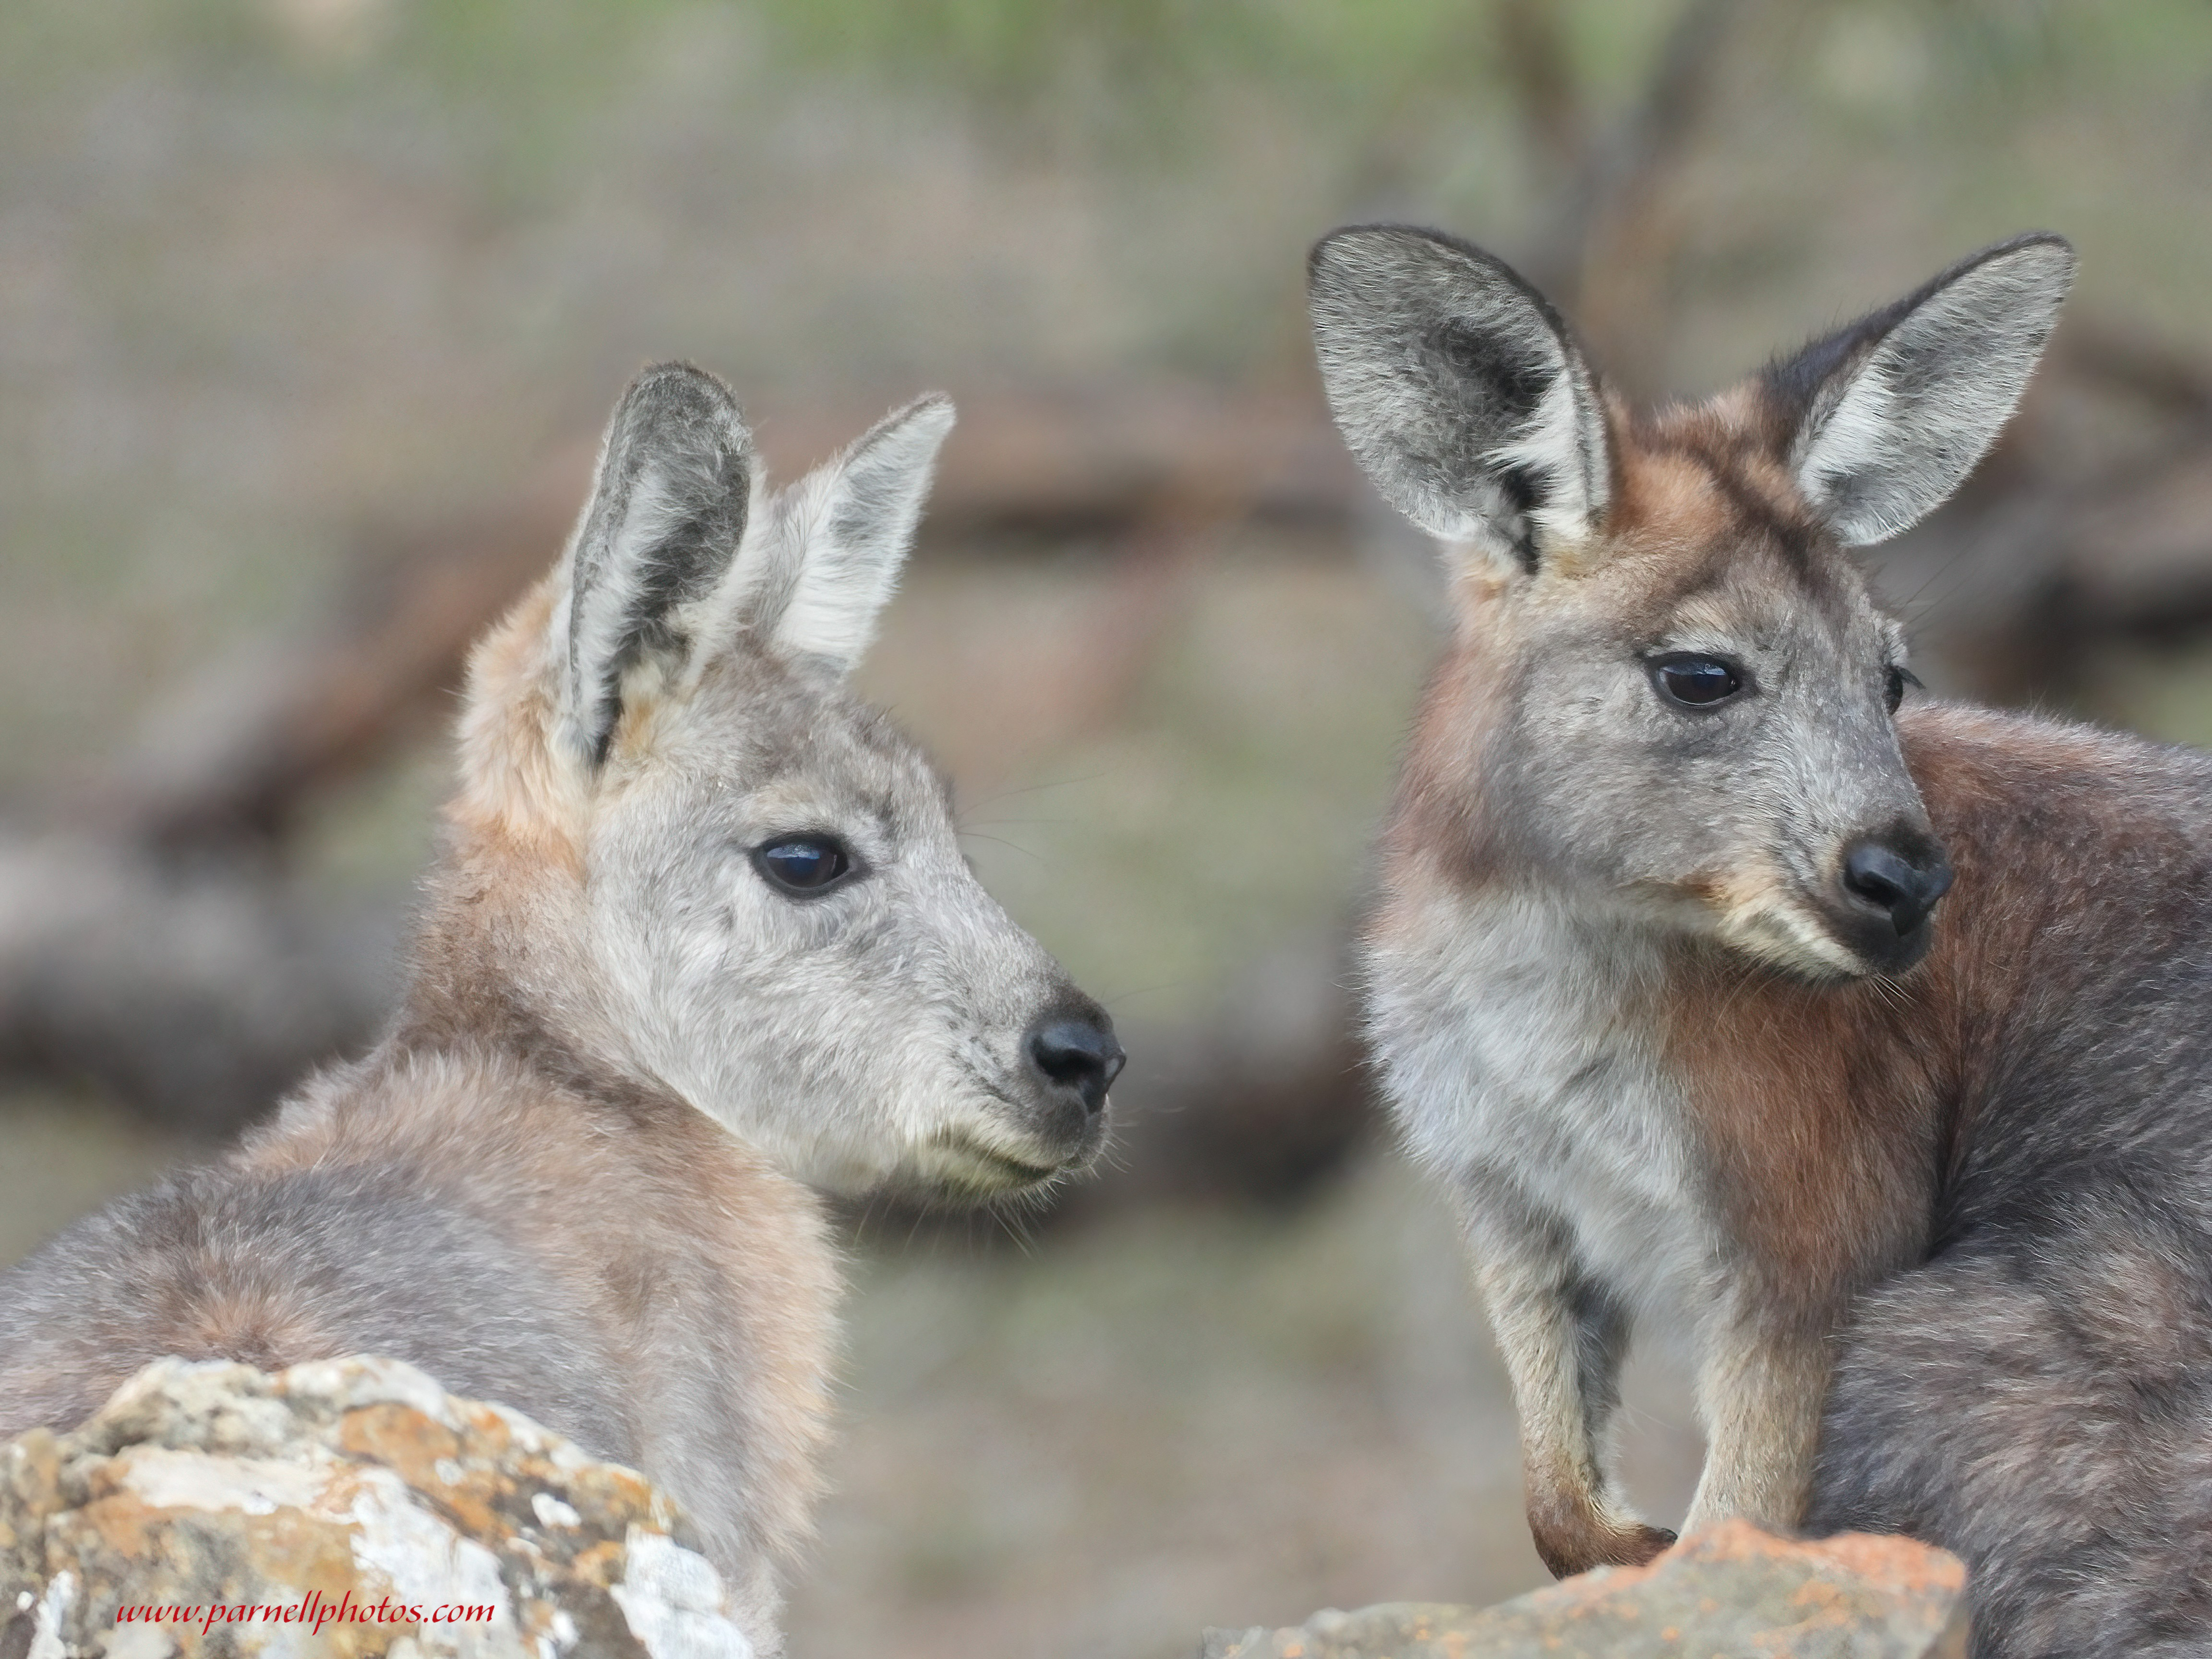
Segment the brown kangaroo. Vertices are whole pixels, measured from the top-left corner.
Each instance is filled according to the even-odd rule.
[[[1942,703],[1913,693],[1899,627],[1875,605],[1849,550],[1899,532],[1941,502],[1988,449],[2037,363],[2075,263],[2060,238],[2028,234],[1990,249],[1708,402],[1636,415],[1607,393],[1548,304],[1496,258],[1434,231],[1371,226],[1328,237],[1311,259],[1312,310],[1328,396],[1347,443],[1389,501],[1447,545],[1455,633],[1421,705],[1382,850],[1382,895],[1365,935],[1372,1043],[1407,1143],[1449,1186],[1517,1396],[1531,1529],[1555,1572],[1649,1558],[1671,1538],[1628,1512],[1606,1466],[1606,1432],[1633,1315],[1690,1321],[1709,1452],[1689,1519],[1910,1531],[1970,1563],[1979,1655],[2202,1654],[2212,1630],[2212,757],[2083,727]]]

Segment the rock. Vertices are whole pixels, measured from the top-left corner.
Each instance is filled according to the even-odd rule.
[[[1600,1569],[1489,1609],[1428,1604],[1382,1604],[1350,1613],[1328,1610],[1291,1629],[1208,1630],[1200,1644],[1200,1659],[1965,1659],[1967,1636],[1964,1567],[1948,1553],[1901,1538],[1849,1534],[1806,1543],[1780,1540],[1738,1521],[1700,1531],[1644,1568]]]
[[[592,1461],[568,1443],[507,1408],[450,1398],[427,1375],[394,1361],[349,1359],[302,1364],[271,1376],[240,1364],[158,1361],[126,1382],[100,1412],[70,1434],[33,1431],[0,1449],[0,1659],[186,1659],[199,1655],[482,1659],[755,1659],[714,1567],[691,1547],[672,1502],[634,1471]]]

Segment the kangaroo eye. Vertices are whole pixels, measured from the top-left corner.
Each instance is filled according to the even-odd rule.
[[[843,878],[853,868],[853,860],[842,844],[834,837],[815,835],[786,836],[761,845],[753,853],[755,865],[770,884],[787,893],[810,895],[823,892]]]
[[[1899,708],[1907,686],[1919,687],[1922,683],[1909,671],[1899,665],[1893,665],[1888,669],[1886,690],[1886,701],[1888,710],[1893,714]]]
[[[1712,707],[1740,693],[1745,682],[1739,671],[1722,659],[1686,653],[1653,659],[1649,665],[1656,684],[1665,698],[1680,706],[1701,709]]]

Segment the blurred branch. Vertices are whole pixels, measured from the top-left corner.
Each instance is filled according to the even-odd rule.
[[[1496,0],[1495,18],[1499,58],[1528,136],[1530,150],[1559,181],[1577,181],[1588,170],[1592,144],[1588,116],[1561,22],[1561,9],[1549,0]]]
[[[94,817],[126,841],[155,849],[275,848],[287,838],[307,805],[377,765],[441,714],[459,684],[469,645],[550,562],[581,493],[537,488],[498,507],[470,514],[449,524],[363,536],[350,582],[355,596],[335,623],[265,662],[225,672],[188,702],[186,717],[164,719],[94,793]]]
[[[1674,179],[1710,120],[1742,0],[1687,0],[1669,28],[1629,110],[1602,136],[1591,131],[1586,100],[1577,94],[1559,9],[1537,0],[1498,0],[1497,15],[1502,56],[1534,152],[1564,176],[1560,210],[1525,260],[1530,279],[1571,317],[1606,374],[1635,395],[1648,392],[1652,356],[1667,325],[1667,288],[1681,224],[1672,198]]]
[[[2212,366],[2177,350],[2169,344],[2114,326],[2101,319],[2072,319],[2056,343],[2060,372],[2100,383],[2137,398],[2159,413],[2196,422],[2212,422]]]

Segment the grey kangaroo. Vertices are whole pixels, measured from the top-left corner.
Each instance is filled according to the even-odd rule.
[[[1956,1550],[1970,1563],[1978,1655],[2203,1654],[2212,1632],[2212,757],[2080,726],[1939,702],[1913,693],[1899,626],[1873,603],[1850,550],[1898,533],[1944,499],[1995,440],[2036,364],[2075,267],[2065,241],[2034,234],[1992,247],[1710,401],[1638,415],[1607,393],[1548,304],[1496,258],[1433,231],[1376,226],[1337,232],[1314,251],[1310,289],[1322,377],[1342,434],[1383,495],[1446,546],[1455,631],[1419,711],[1382,850],[1381,895],[1364,942],[1370,1029],[1388,1092],[1409,1145],[1449,1184],[1516,1395],[1531,1530],[1555,1572],[1647,1559],[1671,1540],[1628,1511],[1607,1467],[1607,1429],[1632,1316],[1663,1308],[1692,1322],[1709,1452],[1688,1524],[1734,1515],[1778,1528],[1899,1529]]]
[[[641,376],[612,416],[591,500],[557,568],[477,648],[460,730],[461,773],[400,1013],[372,1054],[312,1079],[234,1153],[82,1222],[0,1279],[0,1435],[76,1423],[153,1357],[232,1358],[266,1367],[362,1351],[412,1361],[457,1393],[499,1401],[656,1480],[684,1507],[733,1590],[757,1652],[779,1650],[780,1575],[805,1534],[826,1426],[838,1276],[817,1188],[849,1193],[891,1183],[975,1198],[1030,1188],[1086,1163],[1102,1144],[1106,1092],[1123,1060],[1108,1018],[977,885],[957,848],[945,785],[916,748],[846,688],[908,550],[952,406],[933,397],[893,415],[796,488],[770,496],[730,392],[700,369],[666,364]]]

